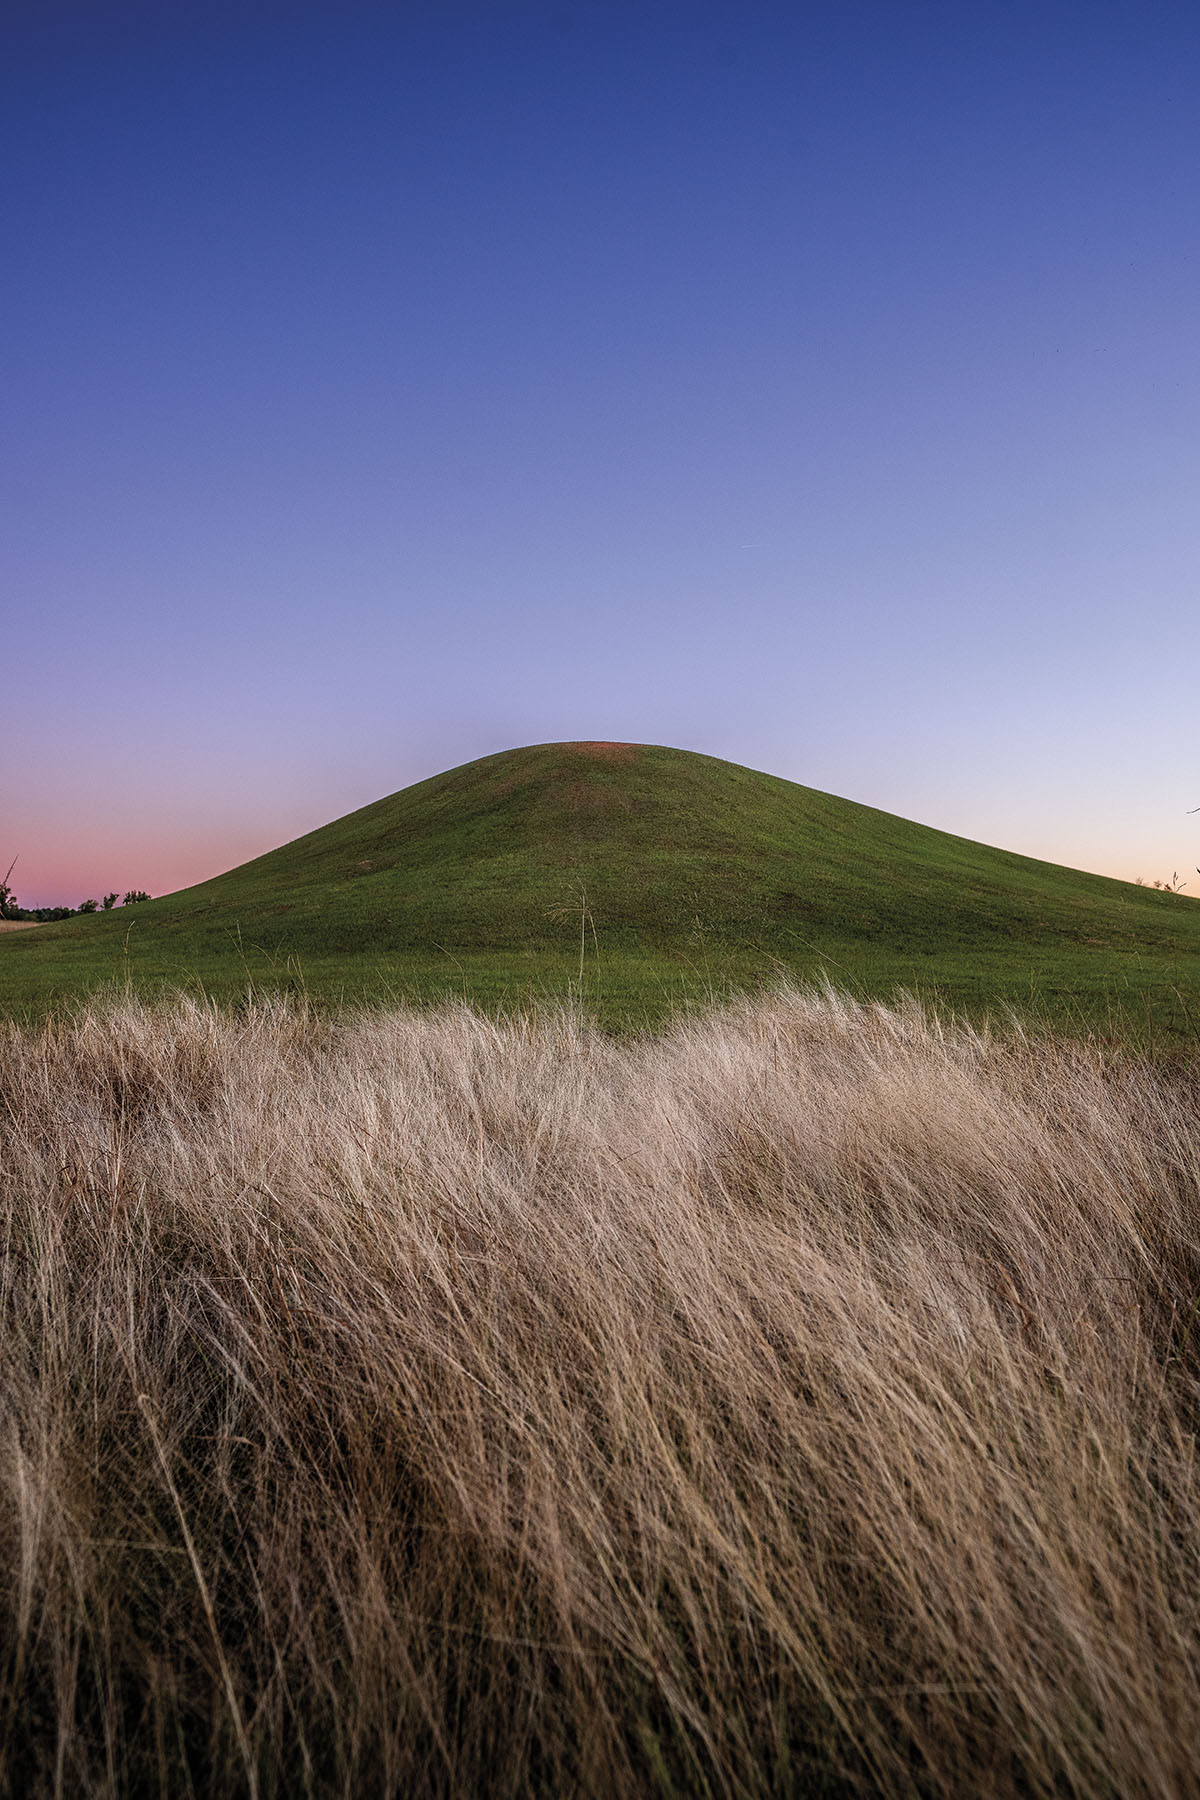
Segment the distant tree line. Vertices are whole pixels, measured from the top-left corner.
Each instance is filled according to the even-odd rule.
[[[10,880],[16,859],[0,883],[0,919],[14,921],[46,922],[64,919],[79,914],[89,914],[113,909],[117,904],[131,905],[150,899],[150,894],[144,890],[132,889],[121,895],[116,891],[108,893],[100,901],[94,898],[84,899],[76,909],[68,906],[29,908],[20,906],[10,884]]]

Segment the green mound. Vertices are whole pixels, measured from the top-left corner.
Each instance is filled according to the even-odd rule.
[[[130,910],[89,916],[6,936],[0,947],[0,1005],[33,1013],[117,979],[142,987],[199,983],[217,995],[301,985],[318,998],[436,997],[459,991],[486,1005],[578,991],[611,1024],[650,1022],[681,1002],[779,977],[827,977],[860,993],[887,995],[900,985],[973,1013],[1008,1002],[1062,1021],[1187,1036],[1200,1013],[1200,907],[1193,900],[1009,854],[712,757],[654,746],[580,743],[535,746],[490,756],[407,788],[210,881]]]

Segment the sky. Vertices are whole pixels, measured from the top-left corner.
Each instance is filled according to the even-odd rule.
[[[1200,567],[1200,8],[1187,4],[925,3],[489,2],[0,0],[0,434],[0,858],[23,905],[71,904],[112,887],[165,892],[202,879],[436,771],[509,746],[568,738],[661,742],[717,755],[986,842],[1106,874],[1199,881]]]

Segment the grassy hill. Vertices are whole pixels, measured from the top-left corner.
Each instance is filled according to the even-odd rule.
[[[139,906],[6,935],[0,947],[0,1007],[27,1015],[115,980],[146,988],[197,984],[219,996],[302,985],[318,998],[436,997],[459,991],[488,1006],[578,990],[609,1024],[653,1022],[679,1003],[788,975],[829,978],[859,993],[886,995],[901,985],[973,1014],[1008,1002],[1054,1019],[1177,1039],[1200,1027],[1200,906],[1194,900],[1020,857],[711,757],[661,747],[577,742],[537,746],[489,756],[398,792],[210,881]]]

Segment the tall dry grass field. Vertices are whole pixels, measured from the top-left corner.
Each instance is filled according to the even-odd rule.
[[[0,1084],[4,1233],[0,1480],[3,1560],[0,1769],[7,1792],[24,1795],[980,1795],[1194,1795],[1200,1752],[1200,1540],[1194,1435],[1200,1410],[1200,1132],[1194,1088],[1113,1054],[939,1029],[921,1015],[789,992],[623,1046],[560,1018],[497,1024],[463,1010],[321,1019],[278,1007],[225,1016],[186,1001],[159,1011],[121,1002],[36,1033],[6,1028]]]

